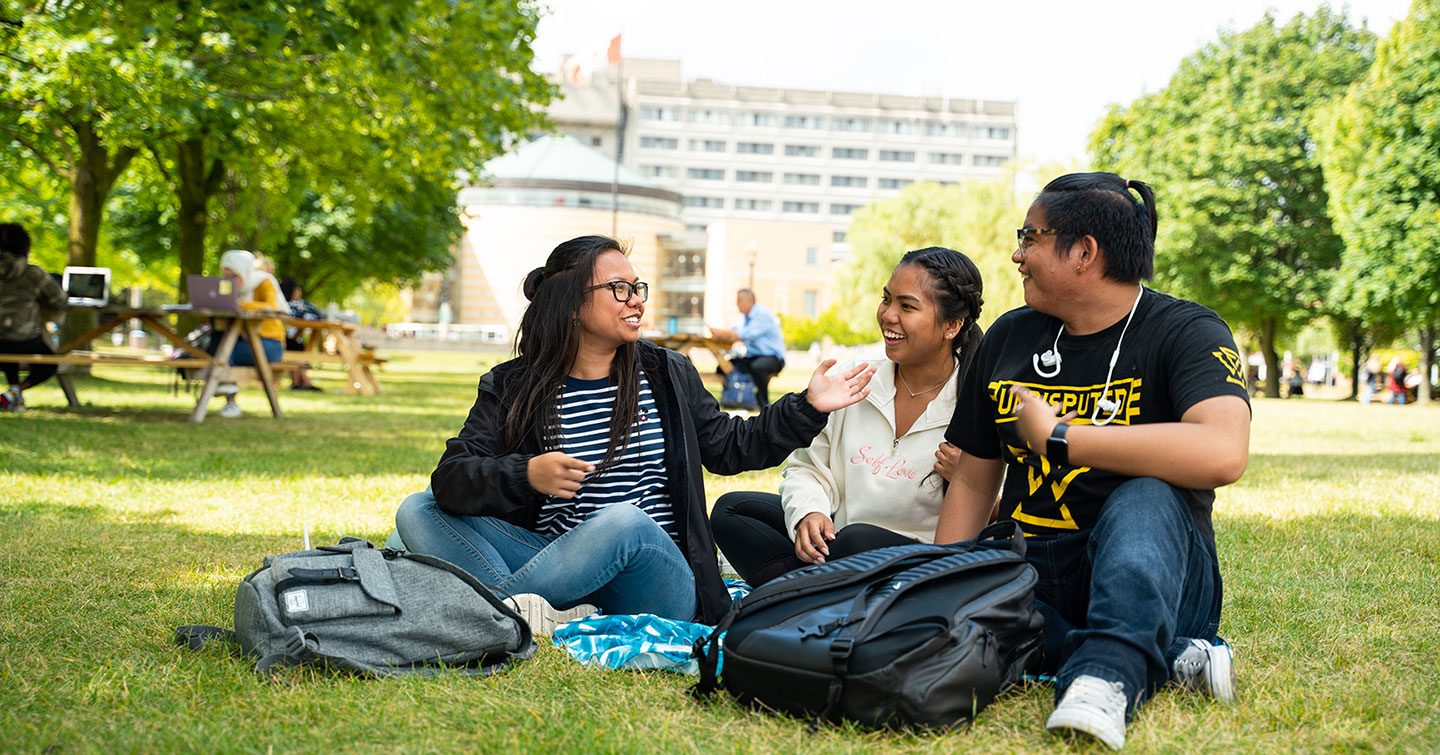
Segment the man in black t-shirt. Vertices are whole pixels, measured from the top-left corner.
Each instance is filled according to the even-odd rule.
[[[1088,734],[1116,749],[1123,744],[1127,715],[1169,680],[1229,702],[1235,696],[1231,649],[1216,638],[1221,606],[1221,583],[1210,516],[1215,488],[1238,480],[1247,463],[1250,413],[1242,360],[1226,323],[1204,306],[1145,289],[1139,282],[1152,276],[1156,216],[1150,187],[1106,173],[1065,175],[1047,185],[1028,211],[1015,254],[1028,306],[1004,314],[986,333],[962,387],[947,438],[964,452],[940,514],[936,543],[974,538],[985,522],[1003,480],[999,517],[1016,521],[1027,534],[1027,558],[1040,574],[1037,598],[1046,620],[1045,672],[1057,674],[1057,706],[1046,728]]]

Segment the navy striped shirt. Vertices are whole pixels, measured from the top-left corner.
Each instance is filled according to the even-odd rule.
[[[537,532],[557,535],[565,533],[599,510],[616,503],[630,503],[641,509],[678,542],[678,532],[668,490],[664,462],[664,446],[661,422],[647,380],[642,372],[639,390],[639,420],[633,428],[626,449],[615,457],[613,465],[598,476],[593,473],[585,479],[573,499],[547,497],[537,519]],[[608,379],[585,380],[568,377],[560,392],[561,439],[557,450],[598,466],[607,451],[617,389]]]

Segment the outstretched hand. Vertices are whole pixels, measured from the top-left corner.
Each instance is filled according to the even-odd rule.
[[[827,371],[836,364],[836,359],[826,359],[819,364],[811,377],[806,395],[809,403],[819,411],[829,413],[858,402],[866,397],[869,392],[867,385],[875,373],[875,367],[862,362],[844,373],[835,375],[826,375]]]

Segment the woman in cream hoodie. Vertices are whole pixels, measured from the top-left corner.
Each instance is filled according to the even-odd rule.
[[[945,484],[960,452],[942,438],[953,414],[957,391],[981,334],[975,322],[982,307],[982,282],[978,269],[964,254],[948,249],[933,247],[904,254],[883,291],[876,316],[885,344],[886,360],[879,360],[867,399],[830,415],[828,423],[808,448],[797,450],[787,460],[779,493],[733,492],[719,498],[712,513],[712,529],[721,551],[744,579],[754,587],[804,565],[889,545],[932,541]]]

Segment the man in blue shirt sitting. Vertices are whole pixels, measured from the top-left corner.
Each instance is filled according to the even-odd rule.
[[[744,288],[737,291],[737,307],[744,317],[735,331],[712,328],[712,333],[720,337],[729,337],[744,342],[746,347],[746,358],[732,360],[736,367],[749,373],[755,382],[757,403],[762,407],[768,405],[768,384],[771,378],[783,369],[785,362],[785,346],[778,319],[768,308],[758,304],[752,290]]]

